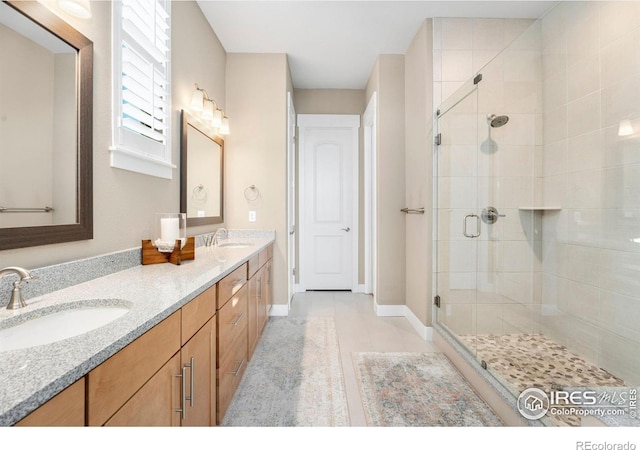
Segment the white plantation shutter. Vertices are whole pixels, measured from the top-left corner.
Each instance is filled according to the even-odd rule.
[[[170,95],[170,0],[122,0],[113,2],[114,68],[114,108],[113,145],[111,149],[111,166],[171,179],[174,166],[171,162],[170,133],[171,128]]]

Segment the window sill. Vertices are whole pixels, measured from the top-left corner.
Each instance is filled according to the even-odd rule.
[[[178,167],[169,161],[163,160],[144,154],[118,147],[110,147],[111,157],[111,167],[117,168],[144,174],[161,178],[169,179],[173,179],[173,170]]]

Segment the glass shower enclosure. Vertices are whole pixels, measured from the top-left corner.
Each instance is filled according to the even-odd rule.
[[[434,154],[436,293],[439,306],[435,308],[437,323],[516,397],[525,389],[536,387],[546,392],[582,388],[617,388],[640,385],[640,238],[640,104],[620,108],[621,99],[610,93],[604,74],[595,90],[577,98],[568,75],[576,51],[562,28],[553,28],[578,7],[594,8],[588,2],[578,5],[560,4],[535,23],[442,104],[437,111]],[[600,101],[597,122],[579,115],[595,91]],[[549,417],[551,425],[580,425],[580,417],[564,415]],[[633,86],[640,86],[640,74],[634,73]],[[606,15],[607,4],[594,11]],[[639,40],[628,43],[639,52]],[[600,73],[607,72],[600,55]]]

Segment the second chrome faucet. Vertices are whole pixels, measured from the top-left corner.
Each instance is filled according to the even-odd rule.
[[[226,228],[222,227],[218,229],[213,234],[208,236],[205,240],[205,245],[208,246],[214,246],[218,244],[221,238],[220,237],[221,233],[222,235],[223,233],[228,240],[228,231]]]

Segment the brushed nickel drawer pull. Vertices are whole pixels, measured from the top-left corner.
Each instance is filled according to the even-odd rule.
[[[194,401],[194,384],[195,372],[194,357],[190,357],[190,362],[189,364],[185,364],[185,368],[190,368],[190,396],[185,399],[190,401],[190,406],[193,407]]]
[[[239,364],[236,370],[229,373],[233,374],[234,377],[237,377],[241,369],[245,362],[244,358]]]
[[[181,413],[181,419],[185,420],[187,416],[186,407],[186,372],[187,366],[185,365],[182,369],[182,373],[175,376],[182,379],[181,384],[181,407],[174,411]]]
[[[230,325],[234,326],[238,325],[238,324],[244,315],[244,312],[241,312],[238,316],[235,321],[230,322]]]

